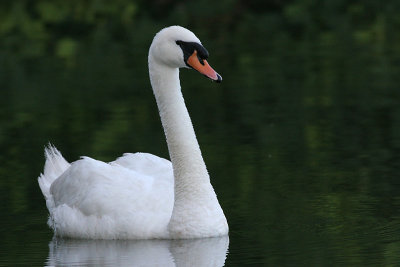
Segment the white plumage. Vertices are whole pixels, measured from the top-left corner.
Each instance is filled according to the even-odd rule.
[[[209,237],[228,234],[228,225],[211,184],[181,91],[179,79],[179,68],[186,67],[185,58],[181,47],[175,41],[195,42],[201,45],[197,37],[190,31],[178,26],[173,26],[164,29],[157,34],[152,43],[149,53],[149,65],[150,79],[159,109],[172,162],[147,153],[126,154],[112,162],[106,163],[86,157],[69,164],[57,149],[51,146],[45,149],[46,161],[43,174],[38,179],[50,214],[48,223],[53,229],[56,235],[78,238],[113,239],[183,238]]]

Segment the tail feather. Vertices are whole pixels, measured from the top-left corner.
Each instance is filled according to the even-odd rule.
[[[45,156],[46,160],[45,162],[44,171],[38,178],[39,185],[43,194],[47,201],[50,197],[50,186],[70,165],[63,157],[61,154],[53,145],[49,144],[45,149]]]

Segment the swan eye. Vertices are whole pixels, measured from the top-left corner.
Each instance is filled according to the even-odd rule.
[[[187,42],[179,40],[178,41],[177,39],[176,44],[180,46],[183,52],[184,56],[184,60],[186,63],[188,59],[196,50],[197,52],[197,56],[201,64],[204,65],[204,60],[206,60],[208,58],[209,54],[207,50],[199,43],[195,42]]]

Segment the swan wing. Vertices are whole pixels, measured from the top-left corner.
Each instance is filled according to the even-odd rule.
[[[171,216],[174,201],[172,165],[169,169],[165,160],[161,160],[161,166],[155,160],[156,156],[129,154],[111,163],[106,163],[87,157],[72,163],[70,167],[53,182],[50,188],[55,207],[50,213],[50,219],[49,223],[60,235],[94,238],[140,238],[163,237],[167,234],[166,228]],[[152,166],[152,170],[147,168]]]
[[[119,165],[124,167],[130,169],[148,176],[157,177],[157,179],[165,179],[170,180],[173,176],[173,171],[172,164],[169,160],[147,153],[137,152],[139,153],[125,153],[123,156],[112,162],[109,164],[115,165]]]

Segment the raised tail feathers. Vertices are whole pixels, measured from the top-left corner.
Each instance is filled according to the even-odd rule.
[[[47,201],[50,197],[50,186],[70,165],[63,157],[61,154],[53,145],[49,144],[45,149],[45,157],[46,159],[44,167],[44,171],[38,178],[38,182],[42,192]]]

